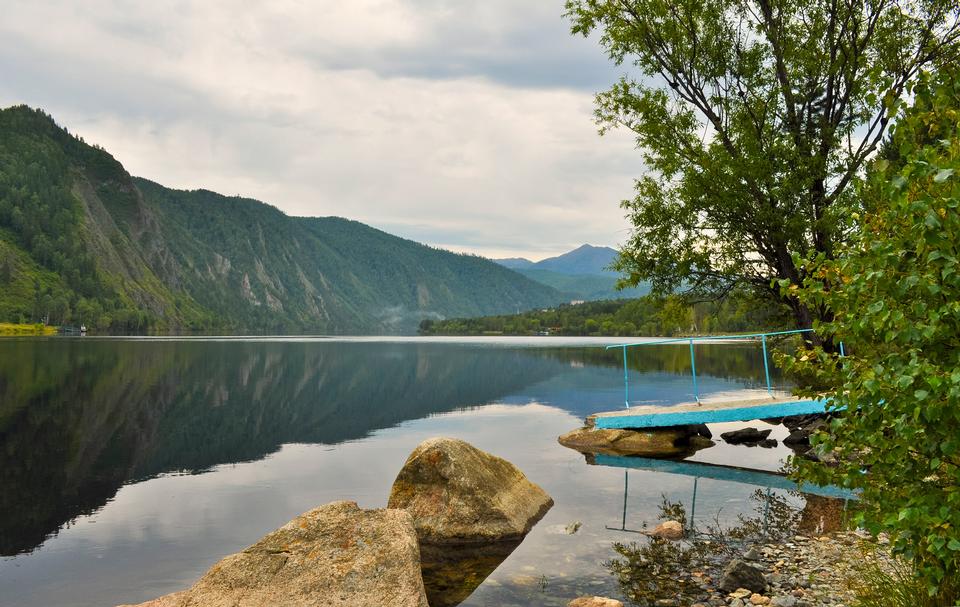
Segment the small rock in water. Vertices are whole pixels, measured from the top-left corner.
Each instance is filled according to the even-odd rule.
[[[570,535],[576,534],[582,526],[582,521],[576,521],[569,524],[565,527],[565,532]]]
[[[724,433],[721,434],[721,438],[729,444],[737,444],[758,443],[768,438],[772,430],[768,429],[762,431],[752,427]]]
[[[739,559],[735,559],[729,563],[723,572],[719,585],[722,590],[729,592],[739,589],[747,589],[754,592],[761,593],[767,589],[767,583],[761,570]]]
[[[651,537],[672,540],[681,540],[684,534],[682,525],[678,521],[668,520],[656,526],[651,532],[646,534]]]
[[[621,601],[604,597],[595,596],[591,597],[580,597],[569,602],[567,607],[623,607],[623,603]]]

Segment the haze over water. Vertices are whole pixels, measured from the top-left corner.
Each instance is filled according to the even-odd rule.
[[[0,339],[0,596],[4,605],[108,605],[141,601],[187,587],[214,562],[245,547],[302,512],[333,500],[354,500],[366,508],[384,507],[395,474],[418,442],[433,436],[453,436],[511,461],[555,498],[556,506],[462,605],[563,604],[580,593],[618,595],[615,580],[601,563],[615,556],[610,545],[639,539],[633,531],[654,523],[663,497],[690,504],[692,477],[591,465],[580,454],[558,445],[557,436],[581,425],[584,415],[623,406],[622,353],[602,349],[611,340],[534,338],[458,339],[237,339]],[[639,348],[630,357],[631,399],[667,404],[691,400],[689,349],[684,345]],[[700,393],[715,395],[760,389],[763,379],[762,359],[757,345],[707,344],[696,347]],[[698,518],[730,520],[752,508],[753,485],[700,479],[696,508]],[[786,451],[719,445],[693,456],[698,460],[777,470]],[[563,527],[580,520],[580,531],[570,536]],[[777,426],[772,437],[781,439],[786,430]],[[630,486],[624,501],[625,476]]]

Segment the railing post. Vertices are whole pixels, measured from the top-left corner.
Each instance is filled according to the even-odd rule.
[[[698,404],[700,402],[696,375],[696,371],[694,349],[694,341],[692,337],[689,342],[690,348],[691,361],[693,384],[694,394],[695,400]]]
[[[692,532],[695,532],[694,521],[696,509],[697,488],[699,477],[694,477],[693,492],[692,500],[691,511],[689,522],[689,530]]]
[[[629,399],[628,376],[627,349],[627,346],[623,346],[623,354],[624,376],[624,383],[625,405],[626,408],[629,408]]]
[[[768,391],[768,395],[772,397],[772,391],[769,368],[768,361],[767,340],[767,336],[763,334],[762,338],[762,342],[763,358],[766,382],[767,389]]]

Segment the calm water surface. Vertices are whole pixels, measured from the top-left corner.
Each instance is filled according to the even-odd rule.
[[[179,339],[13,338],[0,340],[0,604],[5,606],[106,605],[141,601],[188,586],[214,562],[245,547],[302,512],[332,500],[351,499],[368,508],[384,507],[395,475],[411,450],[424,439],[440,435],[460,438],[511,461],[555,498],[555,507],[462,605],[561,605],[583,593],[620,596],[615,580],[602,564],[614,556],[611,544],[641,539],[632,531],[654,523],[663,496],[690,506],[693,478],[682,475],[590,465],[582,455],[558,445],[557,436],[580,425],[584,415],[623,406],[622,353],[602,349],[609,340],[548,338],[450,339]],[[663,404],[691,400],[688,346],[639,347],[630,357],[631,399]],[[759,345],[698,345],[697,365],[701,394],[720,396],[764,391]],[[748,499],[757,486],[700,479],[696,506],[697,518],[730,520],[756,506]],[[693,455],[695,460],[777,470],[787,451],[719,445]],[[571,536],[562,529],[576,520],[583,525]],[[782,438],[787,431],[775,426],[773,438]],[[742,426],[718,424],[714,432]]]

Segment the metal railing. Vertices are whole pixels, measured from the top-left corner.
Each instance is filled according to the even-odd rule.
[[[696,365],[694,343],[700,341],[710,341],[751,340],[760,339],[762,346],[764,369],[768,394],[772,397],[772,390],[767,343],[768,337],[798,334],[812,332],[814,329],[798,329],[782,331],[722,336],[712,336],[681,338],[675,338],[645,342],[609,345],[605,349],[623,348],[624,380],[624,390],[625,406],[629,409],[629,387],[627,349],[633,347],[672,344],[689,342],[694,397],[697,403],[700,402],[696,371]],[[841,356],[845,355],[843,344],[841,341],[839,347]]]

